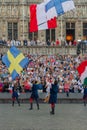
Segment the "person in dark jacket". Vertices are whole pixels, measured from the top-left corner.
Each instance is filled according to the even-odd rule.
[[[38,111],[39,109],[39,104],[38,99],[39,101],[38,89],[40,89],[40,86],[42,89],[42,85],[41,84],[37,84],[37,83],[36,79],[34,82],[33,80],[33,86],[32,87],[30,99],[29,98],[30,104],[30,109],[28,110],[32,110],[33,108],[33,102],[35,99],[37,107]]]
[[[50,40],[48,40],[47,43],[48,46],[52,45],[51,44]]]
[[[51,110],[50,114],[55,114],[55,103],[57,102],[57,98],[58,88],[58,83],[56,79],[54,82],[54,85],[53,83],[50,89],[50,95],[49,102],[51,105]]]
[[[85,85],[84,88],[84,93],[83,98],[84,102],[84,106],[86,106],[87,96],[87,85]]]
[[[19,95],[18,96],[17,84],[15,83],[12,89],[12,106],[14,106],[15,98],[17,102],[20,107]]]

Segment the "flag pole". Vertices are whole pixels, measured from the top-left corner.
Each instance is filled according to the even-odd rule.
[[[23,41],[24,39],[24,2],[23,4]]]
[[[4,18],[5,16],[5,0],[3,0],[2,5],[2,6],[4,10]],[[2,39],[5,40],[5,38],[2,34]],[[4,27],[3,30],[5,29]]]
[[[63,27],[63,23],[62,19],[63,21],[62,16],[61,14],[61,42],[62,44],[62,40],[63,32],[63,28],[62,25]]]

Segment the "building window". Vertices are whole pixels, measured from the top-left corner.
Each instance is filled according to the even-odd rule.
[[[31,32],[29,31],[29,33],[28,33],[28,38],[30,39],[30,42],[31,40],[35,40],[36,41],[38,39],[38,32]],[[29,22],[28,27],[30,27],[30,22]],[[30,29],[29,29],[30,30]]]
[[[75,29],[75,23],[70,22],[69,24],[67,21],[66,25],[66,29]]]
[[[51,41],[55,41],[55,29],[51,29]]]
[[[66,29],[70,29],[70,23],[66,23]]]
[[[66,25],[66,40],[67,42],[72,41],[72,43],[75,39],[75,23],[73,22],[67,22]]]
[[[47,29],[46,32],[46,41],[50,40],[51,41],[55,41],[55,29]]]
[[[18,23],[10,23],[9,21],[8,26],[8,39],[13,40],[11,39],[16,40],[18,39]]]
[[[29,37],[30,41],[33,40],[35,40],[35,42],[38,38],[38,32],[34,32],[30,33],[29,31]]]
[[[83,34],[84,40],[87,40],[87,23],[83,23]]]

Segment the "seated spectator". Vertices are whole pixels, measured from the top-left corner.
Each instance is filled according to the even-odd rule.
[[[69,97],[69,91],[70,85],[69,81],[65,81],[64,86],[64,92],[66,92],[66,96]]]
[[[35,41],[33,40],[31,40],[30,43],[31,46],[35,45]]]
[[[9,89],[8,87],[9,93],[12,93],[13,84],[11,83],[9,83]]]
[[[59,93],[65,92],[64,91],[64,87],[63,82],[60,82],[59,85]]]
[[[57,47],[60,43],[58,39],[56,41],[56,45]]]
[[[4,92],[9,92],[9,85],[8,81],[4,80],[3,91]]]
[[[31,84],[30,86],[29,81],[27,77],[26,80],[24,83],[24,91],[26,92],[30,92],[31,88]]]
[[[74,40],[73,43],[74,46],[78,45],[77,44],[76,40]]]
[[[28,44],[27,40],[25,39],[23,42],[24,46],[27,46]]]
[[[0,92],[4,91],[3,90],[3,84],[0,78]]]
[[[48,40],[47,43],[48,46],[52,45],[51,44],[50,40]]]

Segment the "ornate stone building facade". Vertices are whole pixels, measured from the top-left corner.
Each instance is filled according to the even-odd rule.
[[[36,33],[30,33],[29,30],[29,21],[30,17],[29,12],[29,5],[32,3],[40,3],[44,1],[42,0],[0,0],[0,39],[6,39],[4,40],[13,39],[17,39],[22,40],[27,39],[38,39],[41,41],[45,41],[48,39],[52,40],[50,41],[55,41],[57,38],[61,40],[70,40],[87,39],[87,0],[74,0],[76,8],[76,10],[72,11],[69,12],[57,18],[58,26],[56,29],[47,30],[43,31],[39,31]]]

